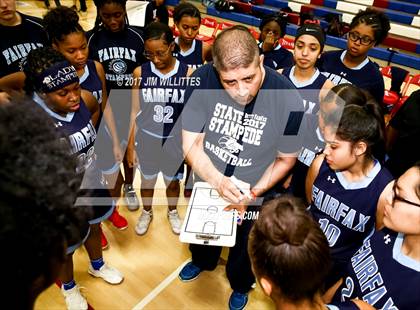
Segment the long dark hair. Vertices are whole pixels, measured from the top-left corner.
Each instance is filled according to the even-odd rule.
[[[383,121],[382,114],[379,114],[375,103],[369,102],[362,106],[352,104],[348,105],[345,105],[343,109],[339,109],[328,115],[325,121],[327,126],[333,126],[336,131],[336,136],[343,140],[350,142],[354,144],[360,141],[365,142],[367,146],[366,153],[366,159],[371,159],[376,158],[380,160],[384,159],[384,132],[380,122]]]
[[[343,83],[335,86],[329,90],[327,94],[321,102],[321,104],[325,103],[334,102],[339,106],[349,105],[352,104],[362,106],[369,104],[374,111],[375,115],[378,115],[381,126],[383,132],[385,132],[385,124],[383,111],[381,106],[375,100],[371,94],[367,91],[359,88],[352,84],[347,83]]]

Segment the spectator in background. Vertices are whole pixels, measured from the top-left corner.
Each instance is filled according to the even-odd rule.
[[[328,21],[328,27],[324,30],[327,35],[329,35],[337,37],[342,37],[344,33],[343,32],[342,26],[339,15],[332,13],[326,15],[325,20],[327,23]]]
[[[160,22],[168,25],[169,23],[169,14],[166,6],[164,5],[165,1],[163,0],[145,0],[147,1],[139,0],[133,0],[136,1],[146,2],[150,3],[147,6],[145,14],[145,18],[144,27],[153,22]],[[97,2],[101,1],[95,0],[93,0]]]

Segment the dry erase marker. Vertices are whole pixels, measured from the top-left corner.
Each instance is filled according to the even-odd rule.
[[[250,191],[250,189],[240,187],[243,186],[243,182],[242,184],[236,177],[232,175],[230,178],[232,182],[237,188],[240,192],[240,193],[250,199],[252,199],[252,195]]]

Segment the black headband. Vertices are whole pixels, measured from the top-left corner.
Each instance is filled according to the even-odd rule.
[[[36,88],[42,92],[47,93],[55,91],[73,83],[79,82],[79,78],[76,70],[67,60],[55,64],[51,67],[45,70],[40,74],[36,76]]]
[[[304,25],[300,27],[297,31],[296,38],[295,36],[295,41],[297,41],[299,37],[306,34],[309,35],[314,36],[319,42],[321,46],[322,51],[325,43],[325,35],[321,27],[317,24],[304,24]]]

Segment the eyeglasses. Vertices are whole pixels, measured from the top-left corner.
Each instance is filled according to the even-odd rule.
[[[371,43],[375,41],[376,40],[369,38],[371,37],[365,36],[360,36],[358,33],[354,32],[349,32],[349,38],[354,42],[355,42],[359,41],[361,45],[366,45],[366,46],[371,44]]]
[[[145,58],[149,59],[147,60],[152,60],[156,57],[160,59],[165,57],[167,56],[169,51],[170,51],[171,45],[169,45],[167,50],[163,52],[162,51],[158,51],[155,53],[149,53],[145,51],[143,54]]]
[[[395,181],[392,190],[392,207],[394,207],[396,201],[400,201],[417,207],[420,207],[420,204],[416,203],[413,202],[405,199],[399,196],[398,195],[396,192],[397,187],[397,183],[398,179],[396,180]]]

